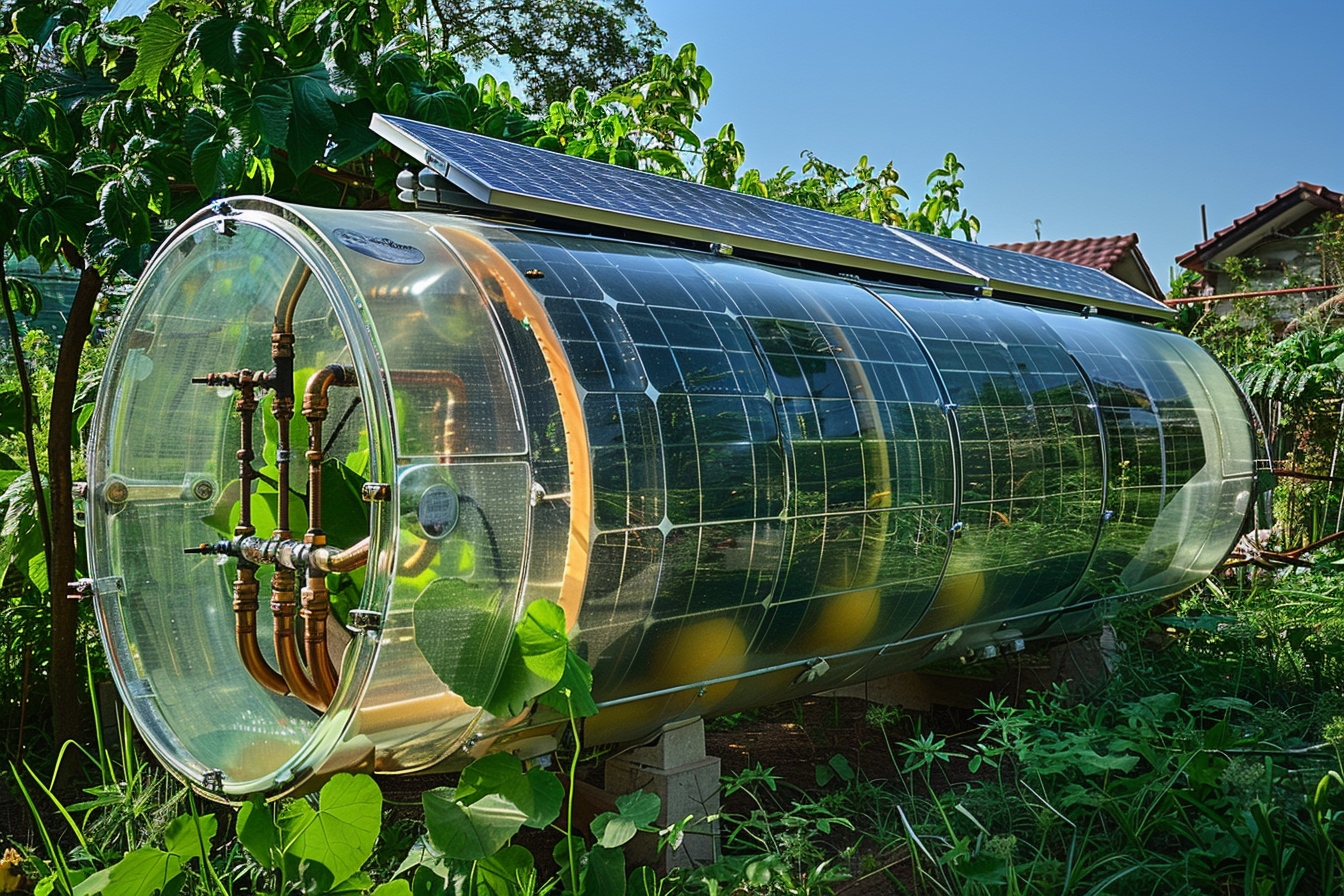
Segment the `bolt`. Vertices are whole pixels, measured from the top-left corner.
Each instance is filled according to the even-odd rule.
[[[192,493],[198,500],[205,501],[213,497],[214,491],[214,486],[209,480],[198,480],[193,486]]]
[[[118,480],[113,480],[106,485],[104,489],[104,498],[108,503],[115,504],[120,504],[125,503],[129,496],[129,491],[126,484]]]

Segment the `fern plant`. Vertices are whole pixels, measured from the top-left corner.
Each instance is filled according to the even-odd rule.
[[[1337,397],[1344,391],[1344,330],[1330,326],[1331,313],[1323,304],[1309,321],[1304,319],[1303,325],[1256,357],[1239,364],[1234,371],[1247,393],[1253,398],[1286,401],[1323,399]]]

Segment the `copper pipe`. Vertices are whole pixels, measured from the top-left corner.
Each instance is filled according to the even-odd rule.
[[[1254,291],[1203,296],[1173,298],[1165,299],[1165,304],[1172,307],[1182,305],[1204,303],[1226,300],[1281,295],[1287,295],[1321,291],[1339,290],[1344,289],[1344,283],[1335,285],[1302,287]]]
[[[255,566],[240,559],[238,566],[237,576],[233,584],[236,643],[243,665],[258,683],[274,693],[285,695],[290,693],[290,689],[284,677],[273,669],[261,653],[257,637],[258,585],[255,575]]]
[[[308,462],[308,503],[309,533],[321,533],[321,466],[325,458],[322,441],[323,423],[328,414],[329,404],[328,392],[331,387],[353,387],[358,383],[354,369],[345,365],[331,364],[312,375],[305,388],[302,403],[302,413],[309,425],[309,437],[306,458]]]
[[[309,568],[332,573],[345,573],[364,567],[368,560],[370,539],[366,537],[355,545],[340,552],[327,546],[315,547],[308,555]]]
[[[302,258],[296,258],[280,291],[274,316],[274,325],[273,332],[279,334],[293,334],[293,318],[298,299],[305,288],[311,276],[311,270]]]
[[[453,456],[457,451],[457,446],[465,434],[465,427],[459,428],[457,417],[457,406],[465,403],[467,396],[465,383],[456,372],[445,370],[389,370],[390,381],[395,386],[434,386],[446,388],[447,398],[444,407],[444,423],[439,437],[441,453],[447,457]]]
[[[325,535],[321,529],[322,505],[323,423],[329,411],[328,391],[332,387],[353,387],[357,382],[354,368],[332,363],[311,376],[305,387],[302,403],[302,413],[308,423],[309,435],[306,457],[308,464],[308,509],[309,527],[303,541],[314,548],[325,546]],[[304,655],[308,670],[317,693],[324,703],[329,703],[337,684],[338,678],[326,646],[326,624],[330,614],[330,601],[324,573],[311,569],[301,595],[302,608],[300,614],[304,623]]]
[[[293,570],[277,566],[273,573],[271,587],[272,595],[271,606],[274,622],[274,641],[275,651],[281,674],[293,694],[320,711],[326,709],[328,701],[323,699],[315,686],[309,678],[301,660],[295,632],[294,619],[296,610],[295,591],[296,574]]]
[[[402,576],[415,577],[424,572],[439,555],[440,542],[431,540],[424,540],[412,555],[398,568],[398,574]]]
[[[290,425],[294,410],[294,349],[293,316],[298,299],[312,273],[302,259],[295,259],[277,301],[272,338],[272,357],[274,364],[272,410],[278,429],[276,462],[278,491],[276,521],[273,537],[276,542],[289,541],[292,536],[289,507],[291,438]],[[295,593],[296,576],[293,570],[276,565],[271,582],[275,653],[281,674],[291,692],[317,710],[325,710],[327,703],[309,677],[301,659],[294,626],[296,608]]]
[[[257,639],[258,584],[255,577],[256,564],[240,558],[233,586],[236,643],[243,665],[258,683],[272,692],[283,695],[291,691],[283,676],[273,669],[261,653]],[[251,491],[253,477],[253,420],[257,405],[252,370],[239,370],[239,395],[236,404],[241,420],[241,445],[236,455],[239,463],[240,501],[240,520],[234,531],[235,538],[249,537],[255,533],[251,515]]]
[[[329,704],[338,682],[338,677],[327,648],[326,624],[330,611],[330,603],[325,576],[319,572],[308,574],[306,586],[302,589],[300,614],[304,625],[304,637],[303,652],[308,671],[318,696],[324,706]]]

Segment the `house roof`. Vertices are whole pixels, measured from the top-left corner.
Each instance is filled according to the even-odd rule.
[[[1234,220],[1232,224],[1219,230],[1211,237],[1175,259],[1183,267],[1204,274],[1208,263],[1234,255],[1252,246],[1266,236],[1291,224],[1315,211],[1344,212],[1344,195],[1305,181],[1299,181],[1296,185],[1276,195],[1273,199],[1256,207],[1253,211]]]
[[[1161,287],[1138,248],[1139,237],[1135,232],[1124,236],[1101,237],[1018,243],[996,244],[994,248],[1011,250],[1086,266],[1104,271],[1159,300],[1165,297]]]

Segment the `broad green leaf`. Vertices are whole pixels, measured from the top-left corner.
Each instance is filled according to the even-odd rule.
[[[557,776],[541,768],[533,768],[524,772],[521,761],[507,753],[496,753],[476,760],[462,771],[456,793],[456,799],[467,806],[492,792],[505,797],[527,815],[524,825],[534,828],[544,828],[559,816],[564,797],[564,788]]]
[[[41,291],[27,278],[11,277],[7,279],[10,306],[15,313],[32,318],[41,312],[43,304]],[[20,407],[16,404],[13,410],[18,411]]]
[[[150,191],[141,179],[122,176],[110,179],[103,184],[98,193],[99,212],[103,223],[111,235],[131,245],[137,245],[149,242],[151,232],[148,211]]]
[[[65,189],[67,178],[66,169],[50,158],[40,155],[15,152],[6,157],[3,162],[3,174],[9,189],[25,203],[34,204],[43,199],[51,198]]]
[[[165,842],[168,852],[176,856],[183,861],[193,858],[204,858],[208,853],[218,829],[218,819],[213,815],[196,816],[182,815],[170,822],[165,831]]]
[[[566,650],[564,669],[560,681],[538,697],[538,701],[555,709],[562,714],[567,715],[571,713],[577,717],[589,717],[597,714],[598,708],[592,696],[592,670],[590,665],[572,650]]]
[[[345,103],[335,109],[337,126],[331,137],[332,144],[326,158],[329,164],[340,166],[374,151],[381,141],[367,126],[376,109],[368,99],[360,99]]]
[[[422,801],[425,812],[425,822],[432,844],[450,859],[477,860],[496,853],[519,830],[527,819],[527,814],[506,798],[497,794],[484,795],[470,806],[464,806],[456,800],[452,788],[437,788],[423,794]]]
[[[180,858],[155,848],[146,847],[129,852],[113,866],[90,876],[74,889],[74,896],[149,896],[164,889],[176,877],[181,873],[182,863]]]
[[[647,866],[641,866],[632,870],[627,881],[627,896],[658,896],[661,890],[658,878],[653,869]]]
[[[220,185],[220,162],[223,152],[223,143],[212,138],[198,144],[191,153],[191,164],[193,181],[201,198],[207,201],[218,193]]]
[[[54,154],[60,155],[73,150],[73,132],[64,110],[48,96],[30,96],[13,122],[14,132],[21,142],[31,146],[41,145]]]
[[[516,896],[523,893],[532,892],[536,874],[533,856],[524,846],[509,846],[477,862],[475,867],[476,889],[474,896]]]
[[[300,859],[318,863],[329,870],[336,881],[344,880],[360,868],[370,856],[381,826],[382,794],[372,777],[341,773],[335,776],[322,787],[316,811],[304,800],[294,801],[281,812],[280,825],[283,851]]]
[[[45,552],[38,551],[29,557],[25,571],[28,579],[32,586],[40,591],[46,591],[49,586],[48,566]]]
[[[381,884],[373,891],[372,896],[411,896],[411,890],[410,885],[405,879],[397,879]]]
[[[150,96],[157,96],[159,82],[163,72],[187,39],[175,15],[161,9],[149,14],[139,26],[135,47],[137,54],[134,70],[120,85],[120,89],[132,91],[143,87]]]
[[[228,136],[215,137],[196,146],[192,154],[192,169],[193,179],[201,196],[207,199],[222,190],[227,191],[241,182],[247,154],[240,141],[236,131],[232,130]]]
[[[314,23],[328,9],[328,4],[322,0],[301,0],[291,5],[284,13],[287,23],[287,36],[291,38],[310,29]]]
[[[437,633],[418,641],[418,647],[435,673],[471,706],[486,705],[496,686],[498,657],[509,652],[512,636],[507,617],[497,618],[499,611],[498,588],[488,588],[460,578],[439,576],[428,582],[414,604],[413,617],[418,631]]]
[[[623,845],[633,838],[641,829],[650,827],[657,819],[662,804],[657,795],[639,791],[617,797],[617,811],[600,813],[591,824],[591,830],[602,846],[615,849]]]
[[[273,819],[270,807],[260,795],[254,795],[239,808],[237,819],[238,840],[258,863],[266,868],[277,868],[276,852],[279,842],[279,831]]]
[[[45,5],[16,5],[12,18],[15,30],[35,44],[41,45],[54,29],[54,24]]]
[[[252,92],[250,115],[256,132],[264,142],[272,146],[284,147],[287,142],[293,106],[292,94],[288,84],[280,80],[270,80],[259,83]]]
[[[223,15],[204,20],[190,32],[189,44],[197,50],[206,66],[224,75],[232,75],[237,68],[233,43],[233,33],[237,23],[230,18]]]
[[[568,648],[564,611],[556,604],[549,601],[533,601],[528,607],[524,617],[516,629],[524,662],[528,669],[539,677],[553,683],[558,682],[564,671],[565,655]]]
[[[562,838],[553,849],[552,855],[557,866],[563,892],[570,894],[580,894],[589,892],[585,889],[585,880],[587,868],[587,848],[581,837],[571,835]]]
[[[0,123],[7,124],[13,121],[23,108],[26,97],[26,87],[23,79],[17,74],[11,72],[0,77]]]
[[[584,889],[585,896],[624,896],[626,888],[626,859],[623,851],[598,845],[592,848],[588,853]]]
[[[555,604],[548,601],[534,601],[528,607],[523,619],[517,624],[500,679],[484,708],[493,714],[502,717],[509,717],[521,712],[528,702],[549,690],[560,681],[565,671],[566,655],[569,651],[563,611]]]
[[[394,873],[394,877],[399,877],[409,869],[415,868],[418,875],[421,870],[426,870],[446,882],[452,874],[451,862],[433,844],[426,833],[418,838]]]
[[[365,894],[373,889],[373,879],[367,872],[359,871],[344,880],[337,883],[323,891],[323,896],[356,896],[356,894]]]
[[[235,65],[239,74],[259,74],[274,46],[278,43],[278,34],[263,20],[248,17],[241,20],[234,29],[231,36]]]
[[[329,136],[337,129],[337,121],[330,102],[336,98],[327,80],[328,76],[325,67],[318,65],[297,75],[291,81],[293,117],[288,136],[287,145],[291,170],[297,174],[305,170],[324,157]]]
[[[420,95],[413,100],[410,107],[410,114],[414,119],[453,128],[464,129],[470,126],[472,117],[470,109],[455,90],[440,90],[432,93]]]

